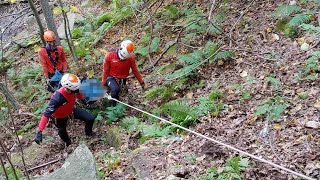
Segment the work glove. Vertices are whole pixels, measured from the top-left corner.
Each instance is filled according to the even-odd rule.
[[[37,131],[37,133],[36,133],[34,141],[38,144],[42,143],[42,131]]]
[[[50,79],[48,77],[46,80],[46,84],[49,85],[50,83]]]
[[[145,88],[145,83],[143,82],[139,85],[141,85],[142,90],[145,90],[146,86]]]

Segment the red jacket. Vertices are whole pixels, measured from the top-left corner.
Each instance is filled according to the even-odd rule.
[[[76,99],[83,100],[84,100],[84,96],[78,93],[73,93],[69,94],[63,86],[62,88],[58,89],[52,96],[49,103],[46,108],[40,120],[39,126],[39,130],[43,131],[50,117],[59,118],[65,118],[72,114],[74,107],[74,106]]]
[[[55,72],[54,65],[49,58],[47,52],[45,48],[40,48],[39,52],[38,53],[40,61],[44,74],[45,78],[49,78],[48,71],[49,73],[53,73]],[[62,47],[63,46],[57,46],[59,56],[58,61],[56,66],[59,71],[67,72],[67,66],[68,64],[66,60],[66,55]],[[55,51],[52,51],[50,52],[53,59],[55,60]]]
[[[130,68],[131,68],[133,73],[141,85],[143,82],[143,81],[142,77],[137,68],[136,61],[134,56],[132,56],[124,60],[121,60],[118,56],[116,51],[112,51],[114,52],[107,52],[105,55],[103,66],[103,70],[102,79],[103,84],[105,84],[108,76],[112,76],[120,79],[127,78],[129,75]]]

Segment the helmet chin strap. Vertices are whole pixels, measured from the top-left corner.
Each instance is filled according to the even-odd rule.
[[[50,51],[55,51],[57,47],[56,46],[55,44],[51,45],[50,43],[46,42],[45,48],[49,50]]]

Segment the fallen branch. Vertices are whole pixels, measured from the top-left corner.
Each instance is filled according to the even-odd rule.
[[[22,116],[20,115],[25,115],[29,116],[36,117],[34,114],[26,112],[20,112],[13,115],[20,116],[18,115]]]
[[[208,21],[209,23],[211,20],[212,12],[213,12],[215,4],[215,0],[212,0],[212,3],[209,14]]]
[[[62,159],[55,159],[57,160],[53,160],[49,162],[36,166],[28,169],[25,171],[30,171],[43,167],[57,162],[61,160]]]
[[[178,41],[180,37],[181,32],[182,34],[183,29],[183,27],[179,32],[177,37],[174,42],[167,47],[160,55],[156,61],[148,68],[144,70],[143,71],[143,72],[148,70],[154,68],[155,64],[156,66],[160,60],[163,56],[170,48],[176,44],[177,44]]]
[[[231,29],[229,33],[229,34],[231,38],[231,34],[233,30],[234,30],[236,26],[239,22],[249,9],[249,8],[253,3],[255,0],[252,0],[248,6],[246,8],[241,14],[240,16],[235,23]]]

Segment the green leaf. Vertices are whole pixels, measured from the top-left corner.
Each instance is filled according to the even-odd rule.
[[[282,116],[281,115],[283,112],[287,107],[287,106],[283,104],[277,104],[279,103],[275,104],[272,108],[271,114],[270,114],[272,119],[278,119]]]
[[[140,47],[136,48],[134,52],[136,53],[134,54],[142,54],[140,55],[144,56],[148,55],[148,50],[149,50],[148,46],[144,47]]]
[[[289,25],[292,26],[298,26],[309,21],[310,19],[309,15],[303,14],[299,14],[295,16],[289,21]]]
[[[62,13],[62,11],[61,7],[55,7],[53,10],[53,14],[56,15],[58,15]]]
[[[290,16],[291,14],[299,12],[301,9],[302,8],[296,5],[281,5],[279,6],[278,6],[273,14],[275,16],[279,18],[282,18]]]
[[[152,41],[150,46],[150,50],[153,54],[153,52],[158,52],[159,51],[159,47],[160,39],[159,37],[155,37]]]
[[[270,111],[270,105],[266,103],[266,104],[261,105],[256,108],[255,116],[259,116],[264,115],[268,112]]]

